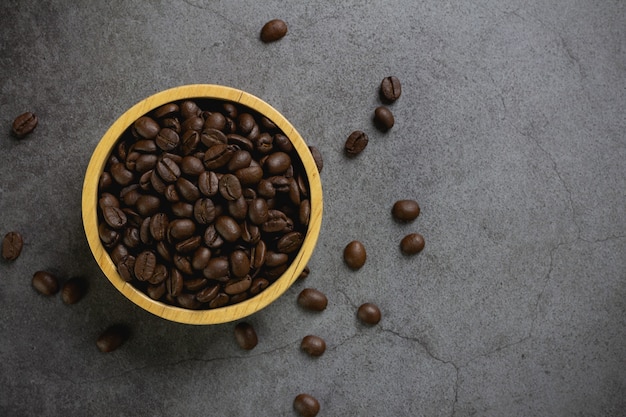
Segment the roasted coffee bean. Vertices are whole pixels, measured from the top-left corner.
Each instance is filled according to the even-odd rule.
[[[129,255],[128,249],[122,244],[120,243],[113,247],[113,248],[110,252],[110,256],[113,262],[116,264],[120,263],[123,260]]]
[[[125,245],[129,248],[137,248],[141,243],[139,231],[138,227],[129,227],[124,230],[124,235],[122,240]]]
[[[280,175],[284,173],[291,165],[291,159],[287,153],[283,152],[274,152],[269,155],[265,160],[264,167],[268,175]]]
[[[172,151],[178,146],[180,142],[180,138],[178,133],[174,130],[170,128],[166,127],[159,130],[155,138],[156,145],[161,149],[165,151]]]
[[[140,215],[145,217],[150,216],[158,212],[161,204],[161,202],[159,198],[153,195],[140,195],[137,200],[135,206],[137,210]]]
[[[181,201],[171,204],[171,211],[176,217],[189,219],[193,217],[194,210],[194,206],[192,204]]]
[[[127,206],[134,206],[141,195],[142,195],[139,190],[139,187],[136,183],[131,185],[123,188],[120,192],[120,197],[123,203]]]
[[[392,216],[397,220],[401,222],[408,222],[413,220],[419,216],[420,212],[420,207],[415,200],[400,200],[395,202],[392,208]]]
[[[201,134],[200,139],[202,143],[209,149],[215,145],[227,145],[227,139],[226,135],[220,129],[216,128],[206,127],[206,121],[205,123],[205,127]],[[225,118],[224,121],[225,124]]]
[[[166,242],[164,241],[158,241],[156,245],[156,251],[165,261],[170,262],[172,261],[172,252],[170,248]]]
[[[164,157],[157,163],[156,170],[159,176],[164,182],[168,183],[172,183],[176,181],[181,174],[180,168],[177,163],[170,158]]]
[[[218,294],[220,289],[220,285],[212,285],[214,286],[209,286],[203,289],[196,294],[196,298],[199,302],[203,303],[207,303],[216,298]]]
[[[56,294],[59,290],[59,285],[58,280],[55,275],[45,271],[38,271],[33,274],[32,283],[33,287],[41,294],[48,296]]]
[[[268,198],[272,198],[276,195],[276,191],[272,183],[272,182],[267,179],[261,179],[258,184],[257,187],[257,192],[261,197]]]
[[[203,271],[203,275],[208,279],[218,280],[224,277],[227,277],[229,272],[229,262],[227,257],[221,256],[210,259],[206,267]]]
[[[364,303],[358,308],[357,312],[357,316],[360,321],[366,324],[370,325],[374,325],[378,323],[381,319],[381,312],[379,308],[375,304],[371,303]]]
[[[182,293],[175,298],[177,302],[180,307],[194,310],[200,308],[202,304],[195,298],[197,297],[193,294],[186,293]]]
[[[381,83],[379,93],[382,101],[388,103],[392,103],[396,101],[401,95],[401,86],[400,82],[398,78],[394,76],[390,76],[384,78]]]
[[[323,293],[318,290],[311,288],[304,288],[299,294],[297,300],[298,304],[302,307],[309,310],[316,311],[322,311],[326,309],[328,302],[327,297]]]
[[[236,278],[243,278],[249,273],[250,269],[250,260],[247,254],[242,250],[234,250],[230,255],[229,259],[231,275]]]
[[[300,205],[299,208],[298,218],[301,224],[305,226],[308,226],[310,219],[311,211],[310,200],[306,199],[307,200],[302,200]]]
[[[23,247],[23,239],[20,233],[14,231],[6,234],[3,239],[2,244],[2,248],[1,253],[3,258],[8,261],[13,261],[17,259],[20,255]]]
[[[212,200],[208,198],[201,198],[196,201],[193,207],[193,214],[194,218],[199,224],[203,225],[207,225],[211,223],[215,220],[216,214],[216,209],[214,204]]]
[[[222,238],[228,242],[234,242],[241,237],[241,229],[239,225],[232,217],[226,216],[219,216],[215,222],[215,227],[217,231],[222,237]]]
[[[23,138],[32,132],[37,127],[38,121],[38,117],[34,113],[30,112],[25,112],[17,117],[13,122],[12,127],[12,131],[15,137],[19,139]]]
[[[240,221],[245,219],[248,212],[248,204],[242,194],[237,200],[227,202],[228,214],[236,220]]]
[[[132,171],[126,168],[125,164],[121,162],[111,164],[110,172],[113,178],[116,182],[122,186],[126,186],[130,184],[134,181],[135,177]]]
[[[307,335],[302,339],[300,347],[305,352],[311,356],[316,356],[314,357],[320,356],[324,353],[326,348],[326,344],[324,340],[320,337],[312,335]]]
[[[169,128],[176,132],[176,133],[180,135],[182,129],[181,124],[178,118],[174,117],[169,117],[171,118],[166,118],[162,120],[161,124],[163,128]]]
[[[155,118],[160,119],[169,117],[173,117],[175,115],[179,112],[179,106],[175,103],[167,103],[154,110],[153,115]]]
[[[236,134],[231,133],[227,135],[227,143],[239,149],[247,151],[252,153],[254,146],[251,140],[243,136]]]
[[[222,197],[227,200],[232,201],[238,199],[242,194],[242,189],[241,184],[239,180],[235,175],[231,174],[225,174],[219,181],[219,191]]]
[[[149,139],[154,139],[159,132],[160,128],[159,124],[151,118],[147,116],[142,116],[133,123],[132,132],[138,137]]]
[[[234,174],[239,180],[242,186],[254,186],[258,184],[262,180],[263,174],[263,170],[260,166],[256,165],[250,165],[250,166],[236,170]]]
[[[364,245],[360,242],[355,240],[349,243],[344,249],[343,256],[345,262],[347,266],[354,270],[360,269],[364,265],[366,261],[366,250]]]
[[[149,283],[153,285],[157,285],[164,282],[169,276],[169,272],[167,268],[164,264],[157,264],[155,267],[154,272],[152,276],[148,281]]]
[[[219,179],[216,173],[211,171],[205,171],[199,175],[198,180],[198,187],[201,193],[206,196],[211,197],[216,195],[219,191]]]
[[[286,35],[288,31],[288,27],[285,21],[278,19],[273,19],[264,24],[261,30],[260,35],[261,41],[265,43],[274,42],[281,39]]]
[[[136,261],[136,257],[128,255],[121,260],[116,264],[118,273],[123,280],[127,282],[131,282],[135,278],[134,273],[134,268]]]
[[[130,337],[130,330],[127,325],[117,324],[109,327],[102,332],[97,339],[96,343],[97,347],[101,352],[106,353],[112,352],[122,346]]]
[[[268,220],[261,225],[261,229],[265,232],[270,233],[280,232],[286,230],[289,224],[287,216],[282,211],[278,210],[268,210]]]
[[[123,210],[117,207],[112,206],[108,206],[103,209],[103,214],[104,220],[111,228],[116,229],[120,229],[126,225],[128,220],[126,215]]]
[[[152,170],[152,174],[150,178],[150,183],[152,187],[156,192],[161,194],[165,192],[167,186],[158,173],[157,169],[156,169]],[[157,164],[157,168],[158,168],[158,162]]]
[[[190,292],[195,293],[199,292],[201,290],[205,287],[206,287],[209,282],[206,278],[201,277],[197,277],[199,278],[186,279],[183,284],[184,288],[185,289]]]
[[[261,198],[256,198],[250,203],[248,210],[248,217],[251,222],[258,225],[265,223],[268,219],[269,214],[266,200]]]
[[[214,309],[212,308],[217,308],[222,307],[228,304],[230,300],[230,297],[226,294],[222,292],[219,292],[216,297],[209,301],[209,308]]]
[[[190,275],[194,273],[190,258],[187,257],[180,254],[174,254],[172,258],[175,267],[183,274]]]
[[[166,288],[165,281],[161,283],[156,285],[148,285],[146,288],[146,292],[151,299],[157,300],[161,299],[165,294],[166,292]]]
[[[196,151],[201,141],[201,134],[196,130],[186,130],[183,134],[181,140],[181,150],[182,154],[188,156]]]
[[[418,253],[422,251],[425,246],[425,242],[424,237],[420,234],[416,233],[412,233],[407,235],[401,240],[400,245],[401,250],[404,254],[409,255],[413,255]]]
[[[70,279],[63,284],[61,291],[61,298],[64,303],[69,305],[74,304],[81,300],[84,296],[86,292],[87,287],[86,282],[84,279],[76,277]]]
[[[224,244],[224,240],[217,231],[214,224],[210,224],[206,229],[204,235],[204,242],[209,248],[213,249],[220,248]]]
[[[101,174],[98,185],[100,190],[105,190],[109,188],[113,185],[113,179],[110,173],[105,171]]]
[[[197,116],[191,116],[193,117],[186,118],[182,125],[182,129],[183,131],[192,130],[200,131],[204,125],[204,121],[201,117]]]
[[[195,270],[203,270],[207,266],[212,254],[210,249],[204,246],[199,246],[195,251],[193,255],[191,260],[192,266]]]
[[[269,285],[270,284],[268,280],[264,278],[263,278],[258,277],[253,280],[249,289],[250,296],[251,295],[256,295],[266,289]]]
[[[290,232],[282,236],[277,242],[276,246],[279,252],[286,253],[291,253],[299,250],[302,244],[304,239],[304,235],[302,233],[293,231],[295,232]]]
[[[102,210],[106,207],[112,206],[113,207],[120,207],[120,205],[119,201],[115,196],[110,193],[104,193],[100,196],[98,204],[101,210]]]
[[[198,105],[194,101],[190,100],[184,100],[180,105],[180,112],[183,118],[187,119],[194,116],[199,116],[202,111]]]
[[[126,207],[122,209],[128,220],[128,225],[132,227],[133,226],[140,227],[143,221],[143,220],[142,216],[136,211],[129,207]]]
[[[240,169],[244,168],[249,167],[252,160],[252,157],[249,151],[240,149],[235,152],[233,156],[228,163],[227,168],[229,171],[234,172]]]
[[[234,333],[237,344],[243,349],[246,350],[250,350],[254,348],[258,343],[258,338],[255,330],[253,326],[246,322],[240,322],[235,326]]]
[[[226,122],[226,118],[222,113],[218,112],[212,112],[206,117],[204,125],[204,129],[211,128],[221,131],[225,126]]]
[[[177,297],[181,293],[183,289],[183,283],[184,279],[182,273],[176,268],[171,268],[169,276],[165,281],[166,289],[168,294],[173,297]]]
[[[321,154],[318,148],[314,146],[309,146],[309,149],[313,158],[319,173],[321,173],[323,168],[323,159]]]
[[[393,114],[386,106],[380,106],[375,109],[374,116],[374,124],[380,131],[385,132],[389,130],[393,127],[395,122]]]
[[[224,292],[229,295],[234,295],[239,294],[246,291],[250,288],[252,280],[250,276],[246,275],[244,278],[238,279],[232,279],[227,282],[224,288]]]
[[[135,262],[134,271],[134,275],[138,280],[143,281],[147,281],[151,279],[156,267],[157,263],[157,259],[155,253],[147,250],[145,250],[138,255]]]
[[[99,237],[105,247],[109,248],[115,246],[119,241],[121,237],[118,232],[108,227],[106,223],[101,223],[98,228]]]
[[[284,264],[288,261],[289,257],[286,253],[272,252],[274,251],[267,251],[266,255],[265,264],[269,267],[276,267]]]
[[[307,265],[300,274],[298,278],[298,280],[302,280],[308,277],[310,273],[310,269]]]
[[[152,170],[156,165],[158,158],[155,154],[139,154],[135,162],[135,168],[134,170],[138,173],[145,173]]]
[[[200,198],[200,192],[194,183],[180,176],[176,181],[176,188],[180,196],[185,200],[191,203],[193,203]]]
[[[149,226],[149,230],[151,235],[155,240],[160,241],[166,239],[169,225],[169,221],[168,216],[164,213],[157,213],[150,217]]]
[[[205,171],[203,163],[199,158],[190,155],[186,155],[183,159],[181,163],[181,170],[184,174],[196,177]]]
[[[176,251],[182,254],[188,254],[195,251],[202,243],[202,238],[199,236],[193,236],[189,238],[176,243],[175,248]]]
[[[348,137],[345,144],[344,149],[347,155],[352,157],[357,155],[361,153],[365,149],[367,145],[369,140],[367,134],[362,131],[357,130],[351,133]]]
[[[214,170],[219,169],[227,164],[230,160],[237,149],[234,146],[225,144],[217,144],[210,147],[205,153],[203,162],[207,170]]]
[[[320,405],[317,399],[312,396],[308,394],[303,393],[296,396],[294,400],[293,406],[295,411],[302,417],[314,417],[318,414],[320,409]]]
[[[172,239],[180,241],[186,239],[190,237],[195,233],[196,229],[196,225],[192,220],[188,219],[176,219],[169,222],[168,230],[168,234]]]

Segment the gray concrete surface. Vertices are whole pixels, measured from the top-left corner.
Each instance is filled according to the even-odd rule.
[[[407,1],[173,1],[48,2],[4,0],[0,3],[0,234],[17,229],[27,240],[20,259],[0,265],[0,416],[293,416],[292,399],[302,391],[319,398],[324,416],[625,416],[626,396],[626,3],[620,0],[543,2],[533,0]],[[80,200],[84,171],[100,137],[129,106],[158,91],[191,82],[231,85],[259,96],[281,111],[326,159],[322,177],[326,211],[319,242],[310,263],[311,275],[266,309],[248,318],[259,334],[259,345],[249,353],[236,347],[232,324],[201,327],[169,323],[135,307],[111,286],[92,259],[82,228]],[[62,277],[84,276],[91,284],[87,297],[73,307],[38,295],[29,285],[33,271],[47,268]],[[397,125],[387,134],[377,133],[371,122],[380,80],[394,74],[403,82],[403,97],[392,106]],[[117,352],[101,354],[94,341],[105,326],[120,321],[130,324],[134,336]],[[393,201],[413,197],[421,203],[422,215],[411,225],[394,224],[389,213]],[[327,293],[330,307],[319,315],[298,308],[296,296],[307,285]],[[365,243],[369,257],[363,270],[352,272],[342,264],[341,250],[353,238]],[[37,112],[41,120],[34,134],[19,142],[8,133],[13,118],[25,111]],[[370,145],[360,157],[348,161],[341,152],[346,136],[357,128],[370,134]],[[268,46],[257,40],[261,25],[276,16],[289,22],[288,36]],[[354,308],[366,300],[379,304],[384,316],[379,325],[368,329],[357,322]],[[399,254],[399,238],[415,230],[426,236],[426,250],[412,259]],[[299,350],[300,339],[309,332],[324,337],[329,347],[323,356],[312,360]]]

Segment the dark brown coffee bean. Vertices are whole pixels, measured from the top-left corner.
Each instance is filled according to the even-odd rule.
[[[113,248],[110,252],[110,256],[112,260],[116,265],[126,258],[129,254],[128,250],[124,245],[120,243],[113,247]]]
[[[229,259],[231,275],[236,278],[243,278],[249,273],[250,269],[250,260],[247,254],[242,250],[234,250],[230,255]]]
[[[304,288],[299,294],[297,300],[298,304],[302,307],[309,310],[316,311],[323,311],[327,306],[328,301],[326,296],[318,290],[311,288]]]
[[[236,151],[233,156],[228,163],[227,168],[229,171],[234,172],[240,169],[244,168],[249,167],[252,160],[252,157],[249,151],[239,149],[241,150]]]
[[[127,206],[134,206],[141,195],[139,186],[137,184],[133,184],[123,188],[120,192],[120,197],[123,203]]]
[[[99,181],[99,189],[101,190],[105,190],[109,188],[113,185],[113,179],[110,173],[105,171],[101,174]]]
[[[227,142],[228,144],[245,151],[252,152],[254,148],[253,142],[249,139],[243,136],[236,134],[231,133],[227,135]]]
[[[157,213],[150,217],[149,228],[150,234],[155,240],[160,241],[164,240],[167,236],[167,233],[169,225],[169,219],[165,213]]]
[[[364,245],[360,242],[355,240],[349,243],[344,249],[343,255],[345,263],[352,269],[355,270],[359,269],[365,264],[366,260],[366,250]]]
[[[222,307],[229,303],[230,299],[230,297],[226,294],[222,292],[219,292],[216,297],[209,301],[209,308],[214,309],[212,308],[217,308]]]
[[[258,270],[265,264],[266,255],[267,249],[267,245],[263,240],[259,240],[259,242],[252,248],[250,257],[251,259],[251,268]]]
[[[303,270],[298,277],[298,280],[302,280],[308,277],[310,273],[310,269],[307,265]]]
[[[216,214],[216,209],[214,204],[212,200],[208,198],[203,198],[197,200],[194,205],[193,210],[193,214],[194,218],[198,223],[202,225],[206,225],[211,223],[215,220]]]
[[[283,152],[274,152],[269,155],[265,160],[264,167],[268,175],[280,175],[284,173],[290,167],[291,163],[291,159],[287,153]]]
[[[219,191],[219,179],[216,173],[211,171],[205,171],[199,175],[198,180],[198,187],[201,193],[209,197],[215,196]]]
[[[295,411],[302,417],[314,417],[318,414],[320,409],[320,405],[317,399],[310,395],[302,393],[296,396],[294,400],[293,406]]]
[[[158,123],[150,117],[146,116],[142,116],[134,122],[132,130],[136,136],[148,139],[154,139],[160,131],[160,127]]]
[[[312,335],[307,335],[302,339],[300,347],[305,352],[311,356],[315,356],[316,357],[320,356],[324,353],[326,348],[326,344],[324,340],[320,337]]]
[[[212,285],[214,286],[209,286],[203,289],[196,294],[196,298],[199,302],[203,303],[207,303],[211,301],[216,298],[218,294],[220,289],[220,285]]]
[[[228,214],[236,220],[240,221],[245,219],[248,211],[248,204],[242,194],[238,199],[232,201],[228,201],[227,204]]]
[[[153,285],[157,285],[164,282],[169,276],[169,272],[167,268],[164,264],[157,264],[155,267],[154,272],[152,276],[148,281],[149,283]]]
[[[119,201],[115,196],[110,193],[102,193],[98,201],[99,207],[102,211],[105,207],[113,206],[111,207],[120,207],[120,205]]]
[[[253,280],[249,289],[249,293],[253,296],[258,294],[267,288],[270,284],[268,280],[264,278],[263,278],[258,277]]]
[[[136,227],[129,227],[124,229],[124,233],[122,241],[128,248],[133,249],[138,247],[141,243],[141,241],[139,233],[139,229]]]
[[[384,78],[381,83],[380,88],[380,97],[383,102],[388,103],[392,103],[396,101],[401,95],[401,86],[400,82],[398,78],[394,76],[390,76]]]
[[[195,294],[186,293],[182,293],[176,297],[176,301],[180,307],[188,309],[195,310],[201,307],[201,303],[197,300]]]
[[[288,217],[282,211],[276,210],[268,210],[268,220],[261,225],[261,229],[265,232],[270,233],[280,232],[284,230],[288,227]]]
[[[175,103],[167,103],[154,110],[153,115],[155,118],[160,119],[169,117],[173,117],[175,115],[179,112],[179,106]]]
[[[255,330],[253,326],[246,322],[240,322],[235,326],[234,333],[237,344],[243,349],[246,350],[250,350],[254,348],[258,343],[258,338]]]
[[[161,202],[159,198],[153,195],[142,195],[138,197],[135,206],[139,214],[144,217],[153,215],[158,212],[161,204]]]
[[[179,241],[192,237],[196,230],[196,225],[192,220],[188,219],[176,219],[169,222],[168,233],[171,238]]]
[[[288,27],[285,21],[278,19],[273,19],[264,24],[261,30],[260,35],[260,39],[265,43],[274,42],[281,39],[286,35],[288,31]]]
[[[183,274],[190,275],[194,273],[190,258],[181,254],[174,254],[172,260],[176,268]]]
[[[181,174],[180,168],[175,161],[168,157],[164,157],[157,163],[156,170],[159,176],[164,182],[168,183],[172,183],[176,181]]]
[[[182,254],[188,254],[195,251],[202,243],[202,238],[199,236],[193,236],[189,238],[176,243],[175,248],[176,251]]]
[[[302,200],[300,205],[299,207],[298,218],[301,224],[305,226],[308,226],[310,219],[311,211],[310,200],[306,199],[307,200]]]
[[[234,295],[239,294],[246,291],[250,288],[252,281],[251,277],[247,274],[244,278],[238,279],[232,279],[227,282],[224,288],[224,292],[229,295]]]
[[[269,212],[268,214],[267,200],[260,198],[256,198],[250,203],[248,210],[248,217],[251,222],[257,225],[260,225],[264,223],[268,220]]]
[[[242,234],[241,235],[241,239],[246,243],[250,245],[255,245],[260,241],[261,235],[260,228],[256,225],[250,223],[246,221],[241,227]]]
[[[150,183],[152,187],[157,193],[161,194],[165,192],[167,186],[165,182],[161,179],[160,174],[159,176],[156,168],[152,171],[152,173],[150,177]],[[158,161],[157,163],[157,168],[158,166]]]
[[[111,164],[110,172],[113,178],[116,182],[122,186],[126,186],[130,184],[134,181],[135,176],[134,176],[133,172],[126,168],[125,164],[121,162]]]
[[[181,140],[180,139],[181,145],[181,151],[183,155],[189,156],[197,150],[199,145],[201,141],[201,134],[196,130],[186,130],[183,134]]]
[[[225,126],[226,122],[226,118],[222,113],[218,112],[212,112],[206,117],[204,125],[204,129],[212,128],[221,131]]]
[[[199,292],[201,290],[206,287],[209,281],[205,278],[201,277],[197,277],[199,278],[186,279],[183,284],[184,288],[190,292],[195,293]]]
[[[78,278],[72,278],[65,282],[62,287],[61,292],[61,298],[64,303],[69,305],[74,304],[81,300],[84,296],[86,292],[87,287],[85,279]]]
[[[225,256],[221,256],[210,259],[206,267],[203,271],[203,275],[208,279],[218,280],[224,277],[227,277],[229,272],[229,260]]]
[[[416,201],[412,200],[400,200],[395,202],[392,208],[392,216],[397,220],[401,222],[408,222],[413,220],[419,216],[420,212],[420,207]]]
[[[162,259],[170,263],[172,260],[172,251],[171,249],[166,242],[167,241],[158,241],[156,244],[156,251]]]
[[[145,173],[152,170],[156,166],[158,159],[157,155],[153,154],[138,154],[140,155],[136,158],[134,170],[138,173]]]
[[[241,184],[239,180],[235,175],[231,174],[225,174],[219,181],[219,191],[223,198],[229,201],[233,201],[237,199],[242,196],[242,189]]]
[[[136,261],[136,257],[128,255],[121,260],[116,264],[118,273],[123,280],[127,282],[131,282],[135,278],[134,273],[134,268]]]
[[[176,181],[176,188],[179,194],[182,198],[188,202],[193,203],[200,198],[200,192],[195,184],[183,177],[179,177]]]
[[[126,215],[123,210],[117,207],[112,206],[108,206],[103,209],[103,214],[104,220],[111,228],[115,229],[119,229],[125,226],[128,220]]]
[[[109,327],[101,333],[96,342],[97,347],[101,352],[106,353],[112,352],[120,347],[129,339],[130,335],[130,330],[127,325],[117,324]]]
[[[211,250],[204,246],[199,246],[195,251],[193,255],[191,260],[192,266],[195,270],[202,270],[206,267],[208,263],[211,258]]]
[[[365,149],[367,145],[369,140],[367,134],[358,130],[351,133],[348,137],[345,144],[344,149],[347,155],[352,157],[357,155],[361,153]]]
[[[254,186],[258,184],[262,180],[263,174],[263,170],[260,166],[254,165],[250,165],[250,166],[236,170],[234,174],[239,180],[243,186]]]
[[[59,290],[59,286],[58,279],[52,274],[48,272],[44,271],[38,271],[33,274],[32,283],[33,287],[41,294],[48,296],[56,294]]]
[[[181,271],[176,268],[171,268],[169,276],[165,281],[166,289],[168,294],[173,297],[177,297],[181,293],[183,289],[183,282],[184,280]]]
[[[380,106],[375,109],[374,116],[374,124],[380,131],[385,132],[389,130],[393,127],[395,122],[393,114],[386,106]]]
[[[178,118],[174,117],[170,117],[168,118],[164,118],[161,123],[162,128],[169,128],[171,129],[180,135],[181,131],[181,124]]]
[[[217,144],[210,147],[205,153],[203,162],[207,170],[214,170],[219,169],[227,164],[230,160],[237,149],[234,146],[225,144]]]
[[[204,123],[204,121],[201,117],[197,116],[191,116],[193,117],[186,118],[182,125],[182,130],[185,131],[190,130],[194,130],[198,131],[202,130]]]
[[[304,235],[302,233],[293,231],[295,232],[290,232],[282,236],[277,242],[276,246],[278,251],[284,253],[291,253],[299,250],[302,245],[304,239]]]
[[[424,237],[420,234],[416,233],[412,233],[407,235],[401,240],[400,245],[401,250],[404,254],[409,255],[413,255],[418,253],[422,251],[425,246],[425,242]]]
[[[208,148],[210,148],[216,145],[227,145],[227,138],[225,134],[220,130],[216,128],[207,128],[205,123],[205,127],[201,134],[200,138],[202,143]],[[225,124],[225,118],[224,121]]]
[[[203,163],[200,159],[194,156],[188,155],[183,158],[181,165],[181,170],[184,174],[192,176],[198,176],[205,171]]]
[[[193,213],[194,207],[192,204],[181,201],[171,204],[171,210],[173,214],[177,217],[182,218],[189,219],[193,218]]]
[[[114,246],[119,242],[121,238],[120,234],[116,231],[108,227],[106,223],[101,223],[98,228],[99,237],[105,247],[110,248]]]
[[[29,134],[37,127],[38,121],[38,117],[34,113],[30,112],[25,112],[17,117],[13,122],[12,127],[12,131],[15,137],[19,139],[23,138]]]
[[[269,267],[276,267],[285,264],[288,260],[289,259],[287,254],[286,253],[282,253],[270,251],[267,251],[266,255],[265,264]]]
[[[149,281],[154,273],[157,263],[156,254],[150,251],[146,250],[138,255],[135,262],[134,270],[134,274],[137,279],[141,281]]]
[[[146,289],[146,292],[151,299],[158,300],[160,299],[165,295],[166,291],[166,287],[165,282],[163,282],[157,285],[148,285]]]
[[[231,217],[227,216],[219,216],[215,222],[215,228],[220,235],[228,242],[234,242],[241,237],[241,229],[237,222]]]
[[[321,173],[323,168],[323,159],[321,154],[318,148],[314,146],[309,146],[309,149],[313,158],[319,173]]]
[[[206,229],[204,235],[204,242],[209,248],[214,249],[220,248],[224,244],[224,240],[217,231],[214,224],[210,224]]]
[[[3,239],[1,252],[4,259],[8,261],[13,261],[17,259],[20,255],[23,247],[23,239],[20,233],[12,231],[6,234]]]
[[[357,316],[360,321],[366,324],[370,325],[374,325],[378,323],[381,319],[381,312],[379,308],[375,304],[371,303],[364,303],[358,308],[357,312]]]

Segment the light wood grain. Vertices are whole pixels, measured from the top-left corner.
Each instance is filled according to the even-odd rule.
[[[237,89],[223,86],[206,84],[182,86],[160,92],[141,101],[132,107],[116,120],[101,139],[93,153],[85,175],[82,194],[82,207],[83,223],[87,239],[94,257],[104,274],[119,291],[130,300],[147,311],[170,321],[199,325],[215,324],[233,321],[250,315],[264,308],[285,292],[298,277],[311,257],[320,232],[323,210],[322,188],[319,173],[306,143],[293,126],[276,110],[261,99]],[[153,300],[120,277],[114,264],[99,239],[97,209],[99,179],[112,149],[124,131],[139,117],[164,104],[185,99],[200,99],[198,98],[220,99],[240,103],[253,109],[269,118],[273,122],[289,137],[301,159],[307,176],[310,188],[311,215],[307,232],[300,251],[284,274],[265,290],[256,296],[237,304],[209,310],[189,310],[172,306]]]

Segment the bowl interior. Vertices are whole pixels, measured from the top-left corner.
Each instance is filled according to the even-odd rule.
[[[130,300],[151,313],[171,321],[190,324],[215,324],[237,320],[254,313],[267,306],[285,292],[298,277],[310,259],[320,231],[323,210],[321,182],[318,171],[307,144],[286,118],[264,101],[246,92],[229,87],[206,84],[182,86],[160,92],[141,101],[132,107],[116,120],[101,139],[93,153],[85,175],[82,197],[82,207],[83,223],[87,239],[94,257],[102,270],[112,284]],[[308,227],[302,246],[286,271],[267,288],[257,295],[239,303],[209,310],[194,310],[178,307],[154,300],[128,282],[124,281],[118,272],[117,268],[100,240],[98,229],[98,206],[99,180],[112,150],[124,132],[140,117],[165,104],[187,99],[205,99],[229,101],[245,106],[268,118],[289,138],[301,160],[308,181],[311,210]]]

